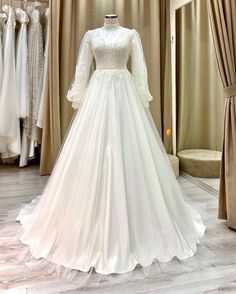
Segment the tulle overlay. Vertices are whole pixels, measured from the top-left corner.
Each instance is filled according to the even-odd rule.
[[[130,272],[138,264],[145,267],[151,265],[155,259],[161,262],[168,262],[175,256],[179,259],[183,259],[193,256],[196,251],[196,245],[203,234],[205,229],[200,216],[183,198],[181,190],[176,180],[163,146],[155,128],[148,108],[144,109],[135,88],[128,70],[96,70],[90,80],[81,109],[76,115],[52,174],[43,193],[22,209],[17,218],[21,223],[24,231],[19,239],[25,244],[29,245],[31,253],[37,259],[44,258],[53,263],[72,269],[87,272],[93,267],[97,273],[105,274]]]
[[[30,282],[35,280],[40,281],[40,280],[51,284],[50,289],[53,293],[57,293],[59,287],[60,291],[77,290],[92,290],[96,287],[106,290],[108,288],[122,283],[133,282],[146,279],[162,279],[167,276],[171,279],[173,275],[190,272],[204,268],[206,263],[214,265],[212,254],[205,244],[200,244],[194,258],[185,259],[181,261],[174,257],[171,262],[167,263],[158,262],[155,258],[150,266],[144,267],[137,265],[133,271],[121,274],[113,274],[105,275],[95,272],[93,267],[88,272],[84,272],[67,268],[58,264],[52,263],[48,259],[42,258],[38,259],[34,258],[30,252],[30,247],[25,245],[19,240],[23,232],[22,228],[19,222],[15,222],[15,218],[21,209],[19,208],[8,212],[8,217],[5,225],[1,224],[0,234],[1,262],[2,263],[1,280],[3,284],[5,280],[9,282],[9,275],[8,270],[4,270],[4,266],[14,268],[14,274],[11,269],[11,274],[14,278],[11,282],[18,285],[26,281]],[[32,203],[27,205],[29,210],[28,211],[32,210],[41,197],[34,195],[35,199]],[[41,290],[44,294],[44,286],[42,283]],[[201,213],[207,216],[201,209]]]

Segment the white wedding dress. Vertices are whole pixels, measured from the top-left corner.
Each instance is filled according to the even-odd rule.
[[[7,19],[7,15],[4,13],[0,12],[0,88],[1,90],[1,86],[3,74],[4,69],[3,66],[3,33],[5,25]]]
[[[44,64],[43,69],[44,67],[42,78],[42,86],[41,97],[39,100],[39,108],[37,121],[37,125],[39,128],[43,128],[44,122],[44,118],[47,110],[46,109],[47,100],[48,96],[48,92],[49,74],[49,62],[48,58],[49,40],[49,14],[50,12],[49,7],[45,10],[44,15],[46,24],[45,25],[45,39],[44,58]]]
[[[149,111],[148,105],[152,97],[148,91],[147,73],[139,35],[135,29],[128,29],[118,25],[104,24],[102,28],[86,31],[80,48],[75,77],[67,96],[75,108],[79,108],[76,114],[52,173],[42,194],[22,209],[17,218],[21,222],[23,230],[20,240],[29,246],[31,254],[37,259],[41,258],[63,267],[86,272],[92,269],[101,274],[122,273],[132,271],[138,263],[144,267],[150,265],[156,260],[167,263],[175,256],[180,259],[185,259],[194,255],[199,242],[205,231],[200,215],[184,200],[182,191],[175,177]],[[97,68],[89,79],[90,66],[94,56]],[[130,54],[133,67],[131,73],[126,66]]]
[[[0,149],[1,157],[5,159],[18,156],[21,152],[20,124],[19,115],[20,117],[20,110],[19,101],[17,93],[16,75],[15,62],[15,13],[13,9],[10,5],[4,5],[2,8],[3,11],[8,17],[6,24],[4,28],[3,49],[3,71],[2,82],[0,92]]]
[[[27,26],[29,22],[29,18],[26,12],[20,8],[16,8],[16,17],[20,25],[17,37],[16,50],[16,73],[17,91],[20,107],[20,118],[25,118],[29,116],[29,96],[28,73],[28,59],[27,36]]]

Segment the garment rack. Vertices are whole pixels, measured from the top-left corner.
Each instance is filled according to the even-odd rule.
[[[36,2],[36,0],[26,0],[28,1],[22,0],[0,0],[0,11],[2,11],[2,6],[7,4],[8,5],[9,5],[16,8],[17,7],[21,7],[19,8],[25,7],[25,5],[35,2]],[[43,5],[41,6],[46,8],[48,5],[49,7],[49,0],[37,0],[38,3],[39,2]]]
[[[0,4],[1,6],[7,4],[12,6],[13,5],[14,7],[14,4],[18,4],[18,5],[22,3],[22,2],[25,3],[31,3],[36,2],[36,1],[36,0],[26,0],[28,1],[22,0],[1,0]],[[43,4],[48,4],[49,2],[49,0],[37,0],[37,1],[38,2],[42,3]]]

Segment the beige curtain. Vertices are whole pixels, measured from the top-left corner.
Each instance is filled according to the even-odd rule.
[[[195,0],[177,11],[177,105],[177,141],[178,151],[185,149],[199,148],[217,150],[222,150],[224,102],[222,98],[222,89],[220,77],[214,52],[214,46],[211,34],[209,21],[207,13],[207,7],[206,0]]]
[[[49,3],[50,7],[49,30],[49,51],[48,55],[49,69],[48,95],[48,99],[47,99],[43,129],[41,152],[40,171],[41,175],[49,174],[51,171],[55,161],[61,145],[60,113],[60,95],[59,86],[60,82],[59,71],[59,42],[60,20],[60,1],[50,0]]]
[[[112,1],[108,0],[50,0],[50,5],[52,13],[51,23],[51,43],[50,52],[51,62],[49,103],[46,124],[46,128],[44,132],[41,166],[41,174],[49,173],[52,168],[59,150],[60,142],[60,136],[64,138],[73,114],[73,110],[70,104],[66,99],[66,95],[75,71],[75,65],[80,42],[84,34],[87,30],[102,26],[104,21],[104,15],[110,13],[118,13],[120,25],[130,28],[134,28],[138,30],[141,36],[148,69],[150,91],[155,99],[151,102],[150,109],[153,117],[160,134],[168,151],[171,152],[171,141],[170,137],[165,136],[165,130],[171,127],[171,102],[170,59],[170,37],[169,14],[169,0],[153,0],[147,1],[143,0],[135,1],[116,0]]]
[[[229,227],[236,229],[236,0],[208,0],[208,9],[217,61],[219,70],[224,89],[224,97],[226,101],[225,105],[224,128],[224,139],[221,172],[220,188],[219,211],[219,218],[226,219]]]

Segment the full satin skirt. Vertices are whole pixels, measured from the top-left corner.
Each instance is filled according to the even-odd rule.
[[[75,269],[86,272],[92,267],[100,274],[123,273],[133,270],[137,264],[148,266],[155,260],[162,262],[168,262],[175,256],[181,260],[195,255],[197,244],[204,233],[205,227],[198,212],[184,200],[183,193],[176,179],[161,140],[158,134],[148,108],[144,108],[137,92],[130,73],[126,68],[122,70],[95,70],[87,87],[82,107],[76,114],[52,173],[42,194],[22,208],[16,219],[21,222],[23,230],[20,240],[29,246],[31,254],[36,258],[44,258],[51,262],[71,269]]]

